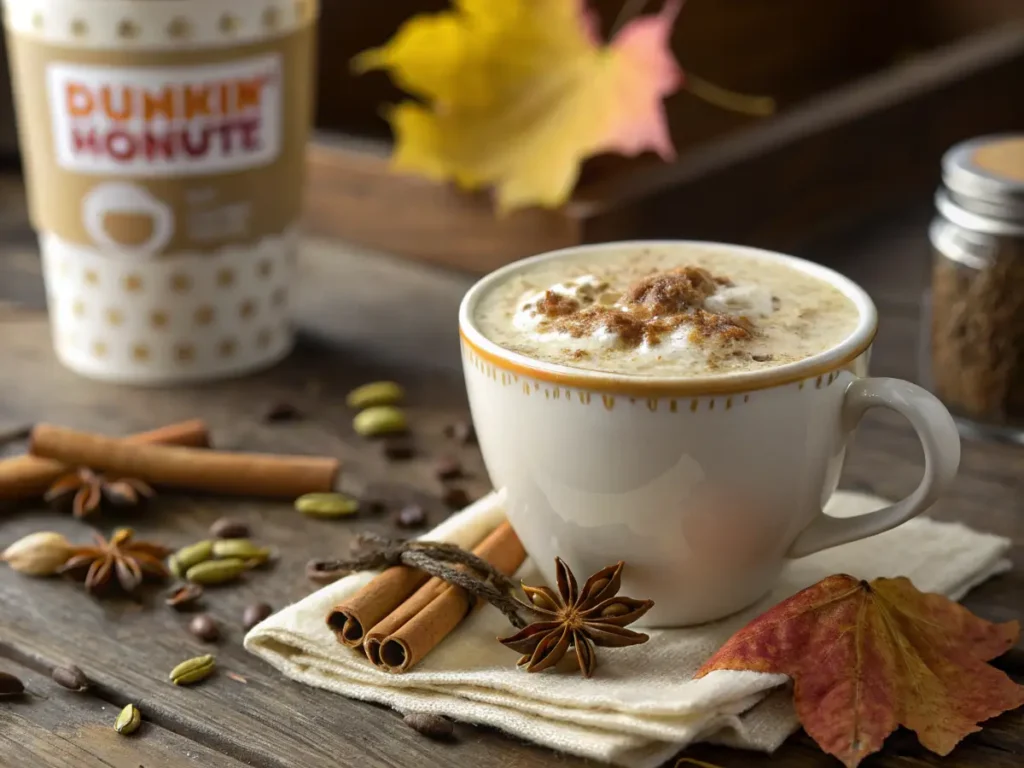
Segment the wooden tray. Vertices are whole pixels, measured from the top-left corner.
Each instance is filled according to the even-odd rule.
[[[941,0],[921,0],[913,5],[932,14],[910,31],[877,30],[899,62],[807,96],[814,85],[806,76],[783,99],[784,109],[773,119],[758,122],[718,116],[685,94],[669,102],[670,118],[678,133],[694,129],[696,135],[676,137],[682,155],[674,165],[643,158],[636,161],[605,159],[589,164],[573,199],[559,211],[532,210],[497,219],[487,195],[469,195],[415,178],[393,175],[387,168],[388,142],[356,139],[334,132],[321,132],[309,150],[308,224],[313,232],[331,235],[417,259],[482,272],[532,253],[575,244],[630,238],[680,237],[718,239],[789,249],[802,239],[889,204],[928,197],[938,181],[940,156],[955,141],[987,132],[1024,129],[1024,103],[1016,96],[1024,79],[1024,26],[1021,7],[997,0],[958,4]],[[843,35],[872,35],[862,19]],[[810,57],[786,55],[797,69],[814,64]],[[903,55],[905,42],[927,48],[923,53]],[[753,80],[737,75],[724,83],[738,88]],[[789,10],[810,8],[803,0],[784,0]],[[853,72],[870,70],[870,61],[859,61]],[[756,51],[743,59],[757,67]],[[787,68],[776,69],[781,82]]]

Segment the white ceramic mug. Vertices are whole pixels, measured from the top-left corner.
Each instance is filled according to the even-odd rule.
[[[464,368],[471,408],[486,466],[496,488],[505,490],[509,520],[548,581],[554,583],[554,557],[559,556],[583,576],[622,559],[627,562],[622,593],[656,601],[645,622],[649,626],[679,626],[717,619],[752,604],[770,589],[786,560],[887,531],[924,512],[955,477],[960,455],[959,435],[949,414],[935,397],[914,384],[894,379],[865,378],[877,321],[876,308],[861,287],[829,269],[788,256],[723,243],[647,242],[574,247],[517,262],[485,276],[464,296],[459,317]],[[543,362],[506,350],[484,337],[473,320],[481,297],[497,284],[538,263],[633,247],[676,250],[698,247],[780,262],[833,285],[856,305],[860,317],[855,332],[841,344],[809,358],[769,369],[695,379],[617,375]],[[847,443],[863,412],[878,405],[904,414],[918,434],[926,457],[923,479],[909,497],[879,511],[856,518],[831,518],[821,511],[837,486]]]

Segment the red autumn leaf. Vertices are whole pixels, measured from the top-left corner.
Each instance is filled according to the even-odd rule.
[[[907,578],[877,579],[869,583],[846,575],[833,575],[778,604],[735,634],[696,674],[698,678],[716,670],[748,670],[789,675],[794,681],[795,709],[805,730],[824,751],[837,757],[849,768],[880,749],[885,739],[900,725],[914,731],[925,748],[945,756],[968,734],[980,730],[978,723],[1024,704],[1024,688],[986,663],[1010,649],[1021,634],[1018,622],[995,624],[981,619],[944,596],[919,592]]]

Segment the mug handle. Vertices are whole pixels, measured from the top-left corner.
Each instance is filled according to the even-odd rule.
[[[854,380],[846,389],[842,410],[842,429],[849,435],[866,411],[874,407],[887,407],[905,416],[916,431],[924,452],[925,464],[923,477],[917,488],[902,500],[872,513],[850,518],[833,517],[822,513],[798,536],[787,553],[787,557],[795,558],[890,530],[917,516],[930,507],[955,477],[960,459],[960,439],[955,423],[947,410],[935,396],[918,386],[902,380],[887,378],[868,378]]]

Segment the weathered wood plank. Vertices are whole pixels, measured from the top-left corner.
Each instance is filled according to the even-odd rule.
[[[137,768],[147,766],[165,768],[242,768],[242,763],[149,721],[144,710],[141,728],[130,737],[116,734],[113,724],[124,702],[109,702],[89,692],[77,693],[62,689],[47,676],[8,659],[0,659],[0,669],[19,677],[26,686],[26,696],[0,701],[0,765],[30,768]]]

